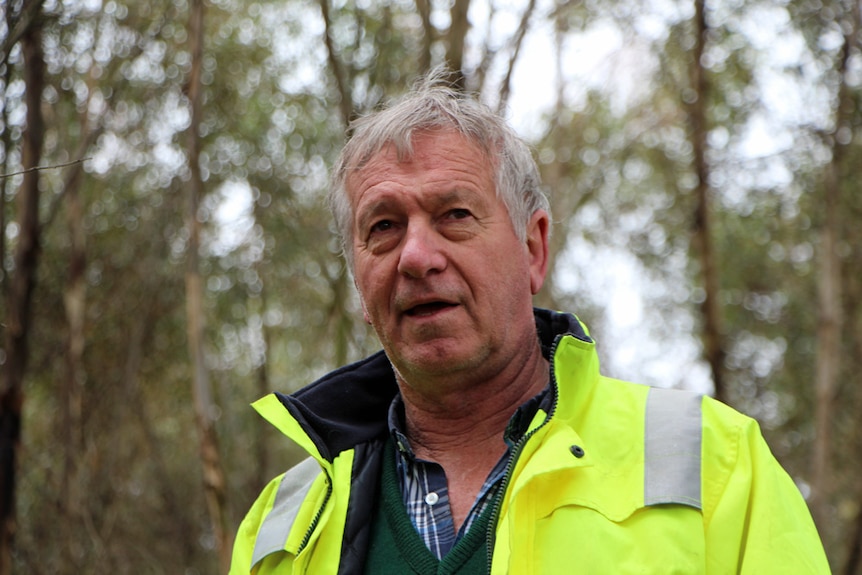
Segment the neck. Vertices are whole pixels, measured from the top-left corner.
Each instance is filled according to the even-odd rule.
[[[503,433],[511,417],[519,406],[540,392],[548,383],[548,364],[537,347],[534,353],[529,354],[526,361],[514,369],[514,373],[502,373],[497,377],[486,381],[474,382],[460,386],[424,386],[419,390],[402,381],[399,382],[404,403],[407,432],[415,451],[421,457],[440,462],[461,453],[476,451],[484,451],[496,454],[495,462],[505,449]],[[421,393],[430,389],[438,393]]]
[[[514,370],[516,377],[495,378],[463,385],[460,390],[447,393],[423,394],[398,378],[404,402],[407,433],[416,456],[437,463],[443,467],[447,480],[451,513],[456,529],[461,527],[485,479],[506,450],[503,434],[512,415],[519,406],[537,394],[548,384],[548,364],[537,345],[535,352],[528,354],[528,360]],[[420,389],[435,389],[426,386]]]

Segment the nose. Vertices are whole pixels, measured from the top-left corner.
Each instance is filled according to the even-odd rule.
[[[423,278],[432,273],[443,271],[448,263],[443,250],[443,240],[432,226],[411,222],[408,226],[404,236],[398,264],[398,272],[406,276],[416,278]]]

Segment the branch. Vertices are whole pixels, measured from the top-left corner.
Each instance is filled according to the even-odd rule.
[[[507,72],[503,81],[501,89],[500,98],[497,108],[498,112],[502,110],[506,107],[510,93],[511,87],[511,80],[514,67],[522,46],[523,41],[527,31],[530,19],[535,8],[536,0],[530,0],[529,4],[525,9],[518,29],[516,33],[513,49],[509,60]]]
[[[328,0],[319,0],[321,12],[325,27],[324,36],[324,40],[328,55],[328,60],[334,76],[340,97],[339,105],[342,117],[345,127],[349,127],[353,114],[352,95],[345,79],[345,75],[341,63],[338,59],[332,37],[332,26],[329,9]]]
[[[37,171],[41,171],[54,169],[58,169],[85,162],[93,158],[87,157],[61,164],[45,166],[39,166],[20,171],[7,174],[0,174],[0,180],[4,179]]]
[[[27,2],[19,15],[17,21],[11,22],[10,30],[8,36],[4,39],[0,53],[0,63],[7,63],[8,57],[14,47],[21,39],[32,24],[42,6],[42,0]],[[6,9],[10,11],[11,7],[7,5]]]

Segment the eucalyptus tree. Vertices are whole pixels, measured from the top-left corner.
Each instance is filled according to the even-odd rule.
[[[654,340],[697,350],[703,288],[691,238],[698,186],[707,181],[717,262],[727,400],[759,419],[778,456],[805,489],[813,440],[816,260],[822,216],[816,194],[834,142],[842,142],[839,253],[842,268],[845,352],[844,381],[852,382],[862,326],[858,280],[859,232],[848,223],[861,210],[849,166],[858,159],[854,115],[846,116],[851,138],[824,113],[773,125],[766,79],[783,78],[787,96],[818,110],[831,110],[822,94],[837,93],[837,4],[828,18],[806,3],[704,3],[699,33],[695,5],[604,2],[449,3],[403,0],[363,3],[296,0],[273,2],[208,1],[199,60],[190,49],[189,2],[125,2],[113,0],[96,7],[83,3],[46,4],[43,31],[46,127],[42,163],[58,165],[84,158],[76,184],[70,169],[41,172],[42,257],[37,270],[26,399],[19,504],[22,509],[14,559],[21,571],[216,572],[216,532],[208,515],[195,432],[184,279],[194,242],[190,228],[199,226],[200,354],[211,384],[209,411],[223,466],[227,521],[235,526],[264,481],[293,463],[299,454],[260,424],[247,403],[272,390],[289,392],[331,369],[380,347],[364,323],[323,202],[329,169],[350,120],[402,91],[415,75],[441,62],[457,63],[466,87],[502,110],[517,89],[512,73],[531,30],[553,31],[558,51],[556,102],[537,127],[536,153],[554,202],[556,267],[539,303],[581,311],[601,340],[615,314],[591,285],[622,254],[634,254],[647,297],[638,345],[655,350]],[[5,171],[21,166],[24,61],[14,48],[5,63]],[[602,83],[574,84],[567,75],[578,39],[598,29],[617,29],[620,48],[602,63]],[[837,385],[833,425],[835,442],[862,450],[851,408],[861,400],[852,385]],[[830,514],[841,534],[854,501],[851,468],[836,460]],[[679,386],[710,379],[704,362],[692,357],[683,370],[662,373],[648,382]],[[800,57],[779,63],[762,37],[809,40]],[[60,509],[69,525],[66,547],[53,544],[54,493],[69,493]],[[693,103],[702,103],[701,151],[696,153],[689,127]],[[190,114],[193,86],[188,82],[194,62],[200,62],[199,113]],[[691,81],[693,64],[710,79],[711,90],[698,92]],[[11,183],[6,181],[9,222],[20,216]],[[774,131],[769,150],[758,149],[758,125]],[[188,213],[185,199],[195,181],[200,185],[197,207]],[[481,35],[507,21],[512,35]],[[605,348],[602,360],[612,368],[624,362]],[[185,154],[191,129],[197,140],[194,155]],[[829,88],[804,92],[810,77]],[[4,236],[17,246],[14,225]],[[622,282],[609,273],[606,286]]]
[[[6,295],[4,347],[5,357],[0,384],[0,573],[11,574],[14,536],[17,529],[17,516],[16,512],[18,497],[17,482],[21,436],[22,407],[24,395],[24,381],[28,365],[32,318],[32,304],[41,244],[39,214],[40,192],[39,171],[45,130],[41,104],[41,95],[45,80],[45,66],[42,43],[42,24],[33,20],[21,34],[21,48],[24,70],[23,79],[26,102],[26,126],[21,143],[21,163],[24,171],[20,187],[17,191],[17,221],[19,233],[14,249],[14,266]]]
[[[855,33],[858,17],[856,4],[782,3],[760,2],[665,5],[662,13],[649,6],[606,4],[601,8],[626,34],[617,56],[620,61],[636,50],[635,66],[624,66],[592,99],[574,103],[567,114],[577,119],[588,101],[609,102],[612,117],[618,118],[613,137],[596,139],[602,179],[578,218],[583,230],[591,229],[588,214],[607,213],[596,228],[606,245],[627,244],[662,287],[654,304],[664,318],[690,317],[681,323],[665,319],[659,327],[673,342],[673,330],[691,332],[696,309],[711,291],[722,318],[723,357],[718,363],[726,382],[726,400],[759,419],[775,451],[806,493],[817,475],[832,478],[835,492],[829,505],[824,535],[833,565],[842,565],[848,518],[837,511],[857,508],[856,468],[847,459],[820,465],[824,452],[842,444],[858,453],[858,426],[852,414],[859,401],[854,381],[858,342],[858,295],[845,293],[856,276],[847,267],[858,251],[858,238],[847,223],[858,210],[858,190],[849,167],[856,154],[858,42]],[[696,209],[705,196],[712,203],[714,265],[720,272],[718,286],[706,290],[697,278],[705,266],[691,252]],[[818,358],[840,357],[847,364],[830,373],[841,382],[816,400],[813,384]],[[832,224],[827,224],[824,174],[831,174],[840,198]],[[836,435],[824,446],[814,441],[824,425]],[[690,70],[708,76],[709,90],[698,89]],[[815,266],[831,255],[836,257],[828,275]],[[824,315],[812,304],[820,282]],[[834,249],[824,247],[824,233],[832,229]],[[829,275],[843,288],[822,288]],[[815,419],[815,404],[833,406]],[[690,131],[691,118],[699,113],[698,130]],[[848,319],[839,331],[836,319]],[[541,145],[554,149],[550,137]],[[840,339],[840,349],[827,345]]]
[[[845,573],[856,573],[859,567],[862,542],[862,487],[858,466],[847,453],[862,453],[858,412],[862,395],[859,391],[859,356],[862,334],[860,328],[858,266],[862,245],[856,225],[860,212],[858,179],[855,172],[860,158],[860,123],[859,54],[862,49],[862,17],[858,3],[837,1],[815,5],[808,2],[790,2],[787,9],[804,41],[807,59],[793,71],[809,88],[811,99],[819,104],[806,122],[798,127],[797,139],[807,141],[811,156],[805,167],[813,173],[807,193],[806,215],[816,236],[811,239],[816,261],[816,324],[811,328],[816,336],[814,385],[817,410],[814,429],[816,450],[811,462],[813,511],[828,545],[846,547],[836,558],[843,560]],[[855,518],[841,511],[855,505]],[[845,532],[852,534],[848,541]]]
[[[192,564],[195,551],[184,546],[196,512],[177,502],[195,498],[177,495],[165,447],[136,383],[142,372],[170,359],[167,353],[152,359],[139,346],[153,341],[152,323],[163,320],[158,304],[171,300],[170,264],[165,267],[164,228],[147,225],[155,219],[164,224],[179,212],[173,209],[167,218],[161,208],[171,205],[152,183],[163,166],[148,139],[160,127],[162,119],[144,119],[147,107],[157,108],[168,76],[155,64],[165,52],[164,22],[172,14],[172,5],[147,4],[138,13],[123,4],[109,3],[102,9],[75,3],[45,4],[35,17],[43,32],[39,43],[45,64],[44,87],[20,93],[14,89],[22,74],[40,68],[10,52],[4,96],[5,110],[23,108],[22,94],[31,99],[26,108],[48,114],[40,150],[43,165],[72,167],[41,172],[42,199],[36,205],[42,257],[35,273],[40,278],[33,293],[32,356],[26,382],[27,396],[18,499],[25,518],[17,530],[14,561],[18,569],[29,571],[79,572],[98,562],[108,570],[161,556]],[[7,115],[9,135],[4,151],[8,164],[39,123],[28,120],[17,129],[15,115]],[[147,528],[156,532],[177,529],[168,551],[163,543],[148,545],[142,554],[127,542],[148,539]],[[154,513],[146,519],[129,512],[142,503]],[[159,526],[158,512],[167,503],[171,519]],[[56,215],[65,211],[68,228],[58,226]],[[170,382],[163,368],[151,381]],[[138,487],[144,477],[154,488],[144,492]],[[83,158],[88,158],[86,175],[81,172]],[[160,332],[169,339],[179,332]],[[137,291],[149,283],[148,294]],[[139,280],[130,274],[144,270]],[[146,266],[154,258],[163,263]],[[64,527],[52,533],[52,524]],[[19,189],[18,198],[29,197]]]

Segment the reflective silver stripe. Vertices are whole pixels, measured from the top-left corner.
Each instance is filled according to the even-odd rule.
[[[278,488],[273,506],[262,523],[256,538],[251,567],[253,568],[261,559],[271,553],[283,550],[286,541],[300,508],[314,481],[322,471],[317,461],[309,457],[289,470],[282,479]]]
[[[702,396],[691,392],[658,388],[651,388],[646,401],[645,426],[644,505],[675,503],[701,508],[701,484]]]

